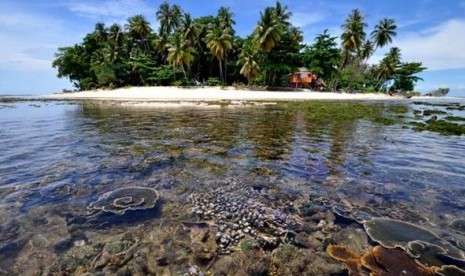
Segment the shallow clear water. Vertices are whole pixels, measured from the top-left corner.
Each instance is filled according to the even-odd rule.
[[[222,188],[232,199],[246,186],[261,192],[256,200],[267,208],[283,212],[291,220],[309,223],[325,220],[341,229],[363,229],[361,224],[342,214],[364,208],[372,210],[374,216],[406,221],[425,228],[459,248],[465,241],[464,233],[448,226],[455,220],[463,218],[465,213],[465,138],[461,136],[446,136],[430,132],[415,132],[407,124],[415,119],[411,110],[428,107],[410,103],[290,103],[253,107],[159,109],[127,108],[112,104],[44,102],[2,103],[0,113],[0,273],[34,274],[41,273],[67,273],[135,271],[140,268],[143,273],[166,273],[181,274],[217,270],[227,258],[242,258],[234,253],[226,252],[199,261],[191,234],[198,230],[186,229],[184,222],[206,221],[214,228],[220,223],[218,218],[210,219],[196,215],[197,202],[191,198]],[[153,188],[161,195],[155,207],[144,210],[131,210],[121,215],[89,208],[101,195],[122,188],[135,186]],[[326,236],[308,254],[325,254],[323,241],[330,239]],[[392,105],[407,107],[407,112],[401,114],[392,112]],[[127,242],[120,251],[110,251],[107,246]],[[302,211],[308,204],[317,209],[311,216]],[[130,249],[132,254],[122,262],[120,253]],[[388,118],[395,122],[386,124],[381,118]],[[274,260],[272,251],[263,255]],[[240,251],[238,246],[231,246],[230,251]],[[314,218],[315,212],[323,214],[319,219]],[[453,115],[464,116],[458,111],[453,111]]]

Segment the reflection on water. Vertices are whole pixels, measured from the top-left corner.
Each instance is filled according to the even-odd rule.
[[[203,109],[133,109],[107,104],[38,103],[17,103],[0,111],[0,274],[15,273],[19,274],[62,273],[81,274],[86,272],[200,275],[207,271],[218,274],[319,274],[341,273],[346,269],[341,260],[332,258],[325,252],[329,244],[345,246],[358,254],[375,254],[370,238],[385,246],[387,239],[373,229],[373,218],[394,218],[398,232],[418,231],[400,222],[408,222],[432,232],[446,251],[444,264],[452,264],[463,268],[465,243],[464,199],[465,167],[465,140],[459,136],[444,136],[428,132],[416,132],[405,126],[411,120],[415,120],[414,109],[420,107],[407,103],[285,103],[260,107]],[[147,187],[161,195],[153,208],[142,208],[153,195],[144,195],[139,188],[133,196],[130,187]],[[88,208],[94,203],[117,190],[129,193],[107,201],[112,207]],[[413,256],[411,244],[401,246],[394,242]],[[332,247],[331,256],[338,254]]]

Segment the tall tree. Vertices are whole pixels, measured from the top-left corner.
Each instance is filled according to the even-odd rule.
[[[125,42],[125,38],[123,30],[120,25],[115,23],[116,24],[111,25],[109,29],[109,39],[110,43],[109,46],[111,49],[111,61],[113,62],[120,59],[123,53],[123,47]]]
[[[175,5],[171,6],[166,0],[160,6],[156,13],[156,18],[159,20],[160,24],[159,32],[160,36],[165,35],[169,35],[176,30],[176,28],[180,25],[182,13],[182,10],[179,5]]]
[[[392,43],[392,38],[396,36],[397,34],[396,29],[397,31],[397,27],[394,20],[392,19],[384,18],[376,25],[374,30],[372,31],[371,36],[376,46],[376,48],[380,47],[380,48]]]
[[[387,82],[392,79],[401,62],[401,52],[399,48],[393,46],[390,50],[380,62],[380,64],[375,68],[376,73],[377,82],[374,89],[378,90]]]
[[[359,54],[358,54],[362,61],[365,61],[369,59],[373,54],[375,50],[375,48],[373,42],[369,40],[366,40],[362,46],[360,50]]]
[[[181,30],[180,30],[184,38],[189,42],[191,46],[195,47],[198,42],[199,35],[199,31],[197,26],[195,22],[192,19],[189,13],[185,13],[181,25]]]
[[[234,15],[230,10],[229,8],[225,7],[221,7],[218,11],[218,15],[217,15],[219,22],[220,27],[224,29],[230,29],[232,33],[233,34],[234,34],[233,30],[233,26],[237,23],[233,20]]]
[[[331,37],[331,36],[326,29],[322,34],[317,35],[315,42],[311,45],[306,47],[303,52],[301,57],[304,65],[312,72],[316,74],[328,83],[336,77],[337,69],[340,63],[340,50],[337,46],[336,41],[337,37]]]
[[[108,39],[108,29],[106,28],[104,23],[98,22],[95,26],[95,28],[94,32],[98,41],[102,43],[106,43]]]
[[[341,27],[342,29],[341,40],[344,57],[341,67],[342,69],[346,66],[348,61],[351,54],[358,54],[366,38],[365,28],[367,25],[364,21],[364,17],[359,9],[353,9]]]
[[[172,67],[177,67],[181,69],[184,74],[187,83],[188,80],[185,68],[190,66],[194,59],[194,53],[195,49],[184,39],[181,33],[177,32],[172,35],[170,44],[168,44],[168,53],[167,60],[174,66]]]
[[[260,68],[257,61],[258,59],[257,51],[256,50],[250,43],[246,43],[242,49],[239,55],[239,59],[237,62],[238,65],[241,66],[240,73],[246,77],[249,85],[253,82],[251,81],[258,76],[260,72]]]
[[[128,20],[128,25],[127,23],[126,28],[133,39],[137,41],[139,44],[143,46],[146,52],[150,52],[149,47],[147,43],[147,38],[151,31],[152,31],[149,23],[145,18],[145,17],[141,15],[137,15],[132,17],[131,16]]]
[[[168,53],[169,36],[168,35],[163,33],[156,37],[153,42],[153,46],[160,56],[163,63],[164,61],[166,65],[167,60],[166,60]]]
[[[233,18],[234,14],[230,11],[230,9],[225,7],[221,7],[218,11],[217,18],[218,16],[219,23],[219,27],[225,31],[223,32],[229,32],[230,36],[230,38],[231,48],[226,51],[224,58],[225,62],[224,63],[224,77],[223,81],[227,84],[228,66],[228,55],[229,51],[233,48],[232,47],[234,36],[234,32],[233,25],[235,25],[235,22]]]
[[[260,19],[254,31],[253,36],[253,40],[255,45],[259,48],[265,52],[270,52],[281,40],[283,33],[283,26],[276,16],[274,8],[270,7],[266,7],[264,12],[260,12]]]
[[[220,25],[212,25],[207,32],[206,37],[205,36],[207,46],[213,56],[218,60],[219,66],[219,70],[220,80],[224,83],[225,79],[223,72],[223,61],[228,52],[232,49],[232,45],[233,39],[231,34],[229,30],[221,29]]]
[[[289,20],[292,15],[292,13],[288,11],[288,7],[286,6],[282,6],[282,5],[278,0],[275,5],[274,10],[275,16],[278,21],[281,25],[282,24],[286,26],[289,26],[290,24]]]
[[[407,62],[401,64],[397,70],[394,76],[394,81],[393,85],[391,89],[395,91],[408,92],[414,90],[415,83],[423,79],[415,75],[420,73],[427,69],[426,67],[422,66],[422,62]]]

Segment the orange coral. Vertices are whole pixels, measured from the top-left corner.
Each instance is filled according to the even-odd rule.
[[[350,275],[352,275],[356,276],[361,275],[362,266],[361,261],[361,256],[350,250],[347,247],[343,246],[333,245],[329,245],[326,250],[329,255],[333,258],[339,261],[344,262],[348,270]]]
[[[381,246],[377,246],[373,248],[373,250],[368,252],[361,257],[361,261],[362,265],[371,271],[370,275],[374,276],[403,275],[435,275],[433,269],[418,265],[407,253],[399,249],[387,249]]]
[[[427,276],[431,275],[435,275],[435,271],[438,267],[424,267],[416,263],[414,259],[410,257],[407,253],[399,249],[387,249],[381,246],[377,246],[372,249],[361,256],[342,245],[328,245],[326,252],[333,258],[344,263],[349,271],[349,275],[353,275],[356,276],[364,274],[363,272],[369,270],[371,276],[407,275],[423,275]]]

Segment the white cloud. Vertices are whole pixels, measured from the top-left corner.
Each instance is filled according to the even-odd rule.
[[[19,52],[15,52],[8,56],[2,57],[3,61],[0,65],[4,64],[6,68],[2,69],[12,69],[29,70],[38,71],[51,68],[51,61],[46,59],[37,58],[28,54]]]
[[[394,44],[401,49],[403,60],[408,61],[421,61],[430,70],[439,70],[446,69],[465,68],[465,20],[449,20],[435,27],[416,33],[412,33],[397,40]]]
[[[31,6],[26,8],[19,5],[9,5],[4,3],[0,3],[0,42],[0,69],[7,70],[34,72],[42,71],[46,69],[50,70],[54,54],[59,46],[70,45],[81,40],[86,28],[84,24],[74,24],[69,22],[64,18],[59,15],[49,12],[49,8],[43,7]]]
[[[69,4],[68,9],[72,12],[81,16],[86,17],[93,19],[97,19],[101,20],[102,18],[117,21],[124,20],[131,16],[142,13],[143,12],[150,11],[154,14],[154,7],[147,5],[144,1],[140,0],[107,0],[103,1],[95,1],[84,3],[82,1],[78,2],[73,2]]]
[[[294,12],[290,20],[293,25],[302,28],[308,25],[316,23],[321,21],[325,18],[322,13],[310,13]]]

